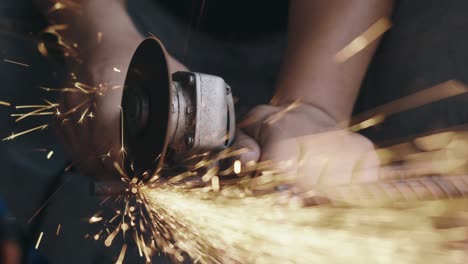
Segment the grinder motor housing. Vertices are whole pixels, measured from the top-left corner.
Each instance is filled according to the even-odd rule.
[[[194,154],[206,151],[221,150],[229,146],[233,141],[235,134],[235,114],[233,100],[230,88],[221,77],[206,74],[191,72],[177,72],[170,76],[167,61],[167,54],[161,42],[156,37],[151,37],[144,40],[135,51],[128,70],[125,82],[122,100],[122,137],[125,150],[127,154],[124,162],[127,173],[135,175],[141,175],[145,172],[152,173],[161,169],[168,162],[178,162]]]

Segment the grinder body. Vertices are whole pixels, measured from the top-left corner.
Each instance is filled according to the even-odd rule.
[[[150,175],[161,170],[168,163],[178,163],[190,156],[201,152],[222,150],[230,145],[235,135],[235,114],[231,90],[221,77],[206,74],[190,72],[177,72],[170,76],[167,61],[167,54],[159,39],[152,37],[143,41],[137,49],[130,64],[126,78],[122,100],[122,133],[123,145],[127,154],[124,163],[126,171],[130,175],[138,177],[146,172]]]

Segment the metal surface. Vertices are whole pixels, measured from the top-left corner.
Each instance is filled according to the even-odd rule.
[[[124,143],[127,154],[125,169],[132,176],[137,176],[149,171],[149,175],[158,170],[168,161],[177,162],[197,152],[222,150],[231,144],[235,134],[235,118],[234,107],[230,88],[221,77],[206,74],[190,72],[178,72],[169,77],[167,54],[163,46],[159,40],[153,37],[143,41],[137,49],[133,57],[127,74],[122,101],[122,107],[124,115],[122,126]],[[171,154],[167,156],[169,148]]]

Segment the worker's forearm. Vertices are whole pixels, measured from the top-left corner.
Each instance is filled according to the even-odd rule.
[[[344,63],[335,62],[335,54],[363,32],[381,17],[390,15],[392,8],[393,0],[368,0],[364,1],[350,0],[336,0],[322,1],[296,0],[291,2],[290,19],[288,42],[288,46],[284,63],[277,86],[277,92],[272,103],[277,104],[283,104],[298,100],[304,103],[315,105],[328,113],[331,117],[340,122],[349,119],[363,78],[378,43],[373,43]]]

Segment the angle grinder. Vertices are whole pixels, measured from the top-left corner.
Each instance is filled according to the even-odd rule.
[[[228,147],[233,141],[235,134],[235,113],[231,90],[228,84],[220,77],[207,74],[192,72],[177,72],[170,75],[168,67],[167,53],[161,42],[156,37],[151,37],[144,40],[135,51],[126,76],[121,106],[123,111],[122,125],[123,143],[126,151],[125,168],[130,175],[143,175],[145,171],[150,174],[161,169],[166,163],[177,163],[191,155],[207,151],[217,151]]]

